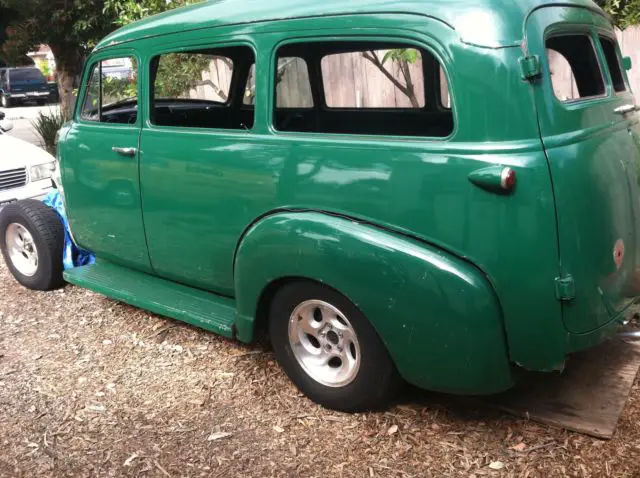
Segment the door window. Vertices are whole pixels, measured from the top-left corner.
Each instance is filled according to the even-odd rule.
[[[602,96],[605,94],[605,86],[603,77],[591,37],[586,34],[574,34],[551,37],[546,41],[546,45],[550,69],[551,80],[556,97],[563,102],[570,102],[587,98]]]
[[[627,88],[618,54],[617,43],[616,41],[606,37],[600,37],[600,41],[602,46],[606,62],[610,72],[613,86],[615,92],[624,92]]]
[[[81,119],[85,121],[118,124],[133,124],[137,123],[138,99],[138,68],[136,58],[129,57],[106,60],[96,63],[91,70],[85,90],[85,95],[82,102]]]
[[[251,66],[255,61],[253,51],[247,47],[230,47],[200,51],[168,53],[157,56],[152,62],[152,123],[161,126],[225,129],[249,129],[253,126],[254,111],[241,108],[247,101],[247,93],[245,86],[249,78]],[[235,85],[242,86],[242,90],[238,89]]]

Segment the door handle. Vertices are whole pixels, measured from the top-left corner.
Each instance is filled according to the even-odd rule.
[[[638,110],[638,106],[629,104],[630,105],[624,105],[617,108],[613,111],[617,114],[624,115]]]
[[[130,148],[114,147],[113,146],[112,151],[122,156],[131,157],[133,157],[137,155],[138,149],[136,148]]]

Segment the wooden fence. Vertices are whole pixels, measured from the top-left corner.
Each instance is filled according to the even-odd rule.
[[[326,80],[325,86],[327,103],[332,106],[359,107],[410,107],[411,103],[408,97],[395,86],[390,79],[360,53],[333,55],[324,59],[322,65],[323,76]],[[280,107],[310,107],[311,103],[308,72],[303,62],[283,59],[280,66],[287,66],[277,88],[277,102]],[[632,58],[633,68],[628,74],[632,89],[636,94],[640,96],[640,25],[618,32],[618,39],[624,56]],[[551,67],[554,77],[554,88],[558,96],[564,98],[573,98],[576,94],[576,86],[569,66],[564,58],[558,54],[550,53]],[[228,89],[232,72],[218,62],[213,61],[210,70],[202,73],[202,80],[219,84],[222,90]],[[423,89],[422,61],[419,57],[417,62],[410,66],[411,76],[415,84],[416,100],[421,107],[425,102]],[[222,99],[210,85],[202,84],[189,92],[190,97],[220,101]],[[404,85],[406,84],[397,63],[389,61],[385,64],[391,71],[394,78]],[[448,92],[445,76],[441,75],[442,88],[441,93],[443,104],[448,107]],[[377,55],[382,59],[385,52],[381,51]],[[252,98],[248,91],[247,96]]]

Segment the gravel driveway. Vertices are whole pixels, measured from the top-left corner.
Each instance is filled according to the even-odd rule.
[[[19,287],[0,258],[0,477],[116,476],[325,477],[526,476],[530,477],[591,476],[640,476],[640,406],[636,384],[614,440],[605,442],[481,409],[450,397],[407,390],[390,411],[370,414],[346,415],[325,411],[301,396],[279,369],[267,347],[240,345],[176,322],[166,320],[71,286],[54,293],[34,293]]]

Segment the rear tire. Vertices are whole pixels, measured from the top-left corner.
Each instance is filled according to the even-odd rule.
[[[51,208],[36,200],[28,199],[6,206],[0,213],[0,249],[5,261],[16,280],[28,289],[45,291],[57,289],[64,285],[63,274],[63,254],[65,235],[63,223],[57,213]]]
[[[361,311],[345,297],[332,289],[316,283],[304,281],[285,285],[275,296],[271,304],[269,319],[269,333],[277,361],[297,387],[313,401],[329,409],[346,412],[360,412],[385,407],[400,388],[402,381],[384,344],[373,327]]]

